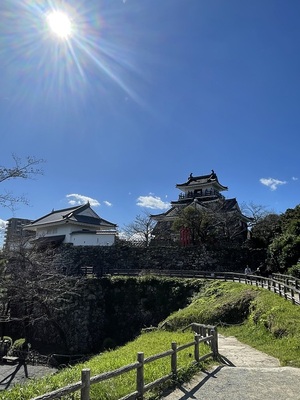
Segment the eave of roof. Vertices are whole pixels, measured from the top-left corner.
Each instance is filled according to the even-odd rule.
[[[74,231],[69,234],[74,235],[83,234],[94,235],[114,235],[116,234],[116,230],[109,230],[93,231],[89,231],[82,230],[78,231]]]
[[[200,204],[215,201],[220,200],[220,197],[215,195],[216,196],[207,196],[195,197],[195,199],[191,198],[180,199],[180,200],[175,201],[171,201],[171,204],[176,206],[190,204],[194,201],[198,202]]]
[[[172,207],[164,213],[162,213],[154,215],[150,215],[150,217],[157,221],[162,217],[168,216],[168,214],[170,214],[174,209],[175,211],[175,207]]]
[[[52,243],[54,244],[58,244],[63,242],[65,238],[65,235],[57,235],[55,236],[46,236],[37,238],[32,240],[32,242],[37,243],[48,244]]]
[[[190,176],[187,181],[187,182],[179,184],[176,184],[176,188],[180,188],[188,186],[194,182],[202,184],[211,183],[216,183],[216,184],[220,189],[224,190],[228,190],[228,187],[226,186],[221,185],[219,181],[218,180],[217,176],[213,170],[212,169],[212,173],[207,175],[195,176],[195,177],[190,174]]]

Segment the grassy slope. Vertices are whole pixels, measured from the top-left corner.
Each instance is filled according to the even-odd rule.
[[[282,365],[300,366],[300,307],[293,305],[287,301],[265,290],[236,283],[220,282],[207,282],[205,287],[192,302],[189,306],[170,315],[162,324],[169,331],[161,330],[141,335],[135,340],[117,349],[92,358],[89,362],[64,370],[57,375],[33,382],[0,395],[1,399],[25,400],[46,392],[79,380],[81,368],[91,368],[92,375],[111,370],[136,361],[136,352],[143,351],[147,356],[168,350],[172,341],[177,341],[178,345],[191,341],[193,336],[191,332],[179,332],[182,328],[193,322],[215,324],[219,324],[219,330],[226,335],[233,335],[248,344],[280,359]],[[117,378],[107,384],[93,385],[91,399],[116,399],[134,390],[134,374],[129,373],[127,378]],[[170,360],[167,358],[146,366],[146,382],[151,381],[162,375],[169,373]],[[191,360],[190,349],[180,354],[180,366],[184,366],[187,372]]]
[[[192,332],[177,332],[155,331],[153,332],[145,333],[126,345],[115,350],[107,351],[99,355],[94,357],[85,363],[77,365],[71,368],[67,368],[54,375],[30,382],[26,385],[15,387],[10,391],[0,394],[0,399],[17,400],[25,400],[30,399],[44,393],[57,389],[80,380],[80,373],[83,368],[91,368],[91,376],[116,369],[122,366],[135,362],[137,359],[137,352],[143,351],[145,358],[151,355],[160,353],[171,349],[171,342],[176,341],[178,346],[192,341],[194,336]],[[91,388],[91,400],[110,400],[117,399],[131,392],[135,391],[135,383],[136,375],[134,371],[121,376],[93,386]],[[161,377],[170,373],[170,356],[145,365],[145,383],[151,382]],[[192,376],[195,372],[197,368],[191,367],[193,348],[189,348],[178,353],[178,366],[184,370],[181,373],[181,380],[188,376]],[[202,355],[210,351],[207,346],[202,345],[200,351]],[[76,400],[80,398],[78,391],[76,397]],[[71,399],[71,396],[63,399]]]
[[[219,329],[223,334],[236,336],[240,340],[279,359],[282,365],[288,365],[300,368],[300,307],[266,290],[241,284],[215,281],[209,284],[189,306],[184,309],[174,313],[163,322],[171,330],[175,330],[194,322],[199,322],[213,324],[219,324]]]
[[[262,351],[279,359],[282,365],[287,365],[300,368],[300,307],[292,304],[281,298],[266,291],[262,291],[252,304],[252,311],[246,323],[241,327],[230,327],[225,329],[224,332],[227,335],[232,335],[236,337],[241,341],[246,343]]]

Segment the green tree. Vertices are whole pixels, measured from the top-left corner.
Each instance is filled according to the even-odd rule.
[[[195,206],[189,206],[184,209],[174,221],[172,227],[173,231],[179,232],[183,228],[188,228],[190,235],[192,245],[201,244],[206,244],[213,241],[215,239],[219,229],[220,225],[213,211],[204,209],[199,207],[195,204]]]
[[[280,215],[271,213],[258,220],[251,230],[251,246],[254,248],[260,248],[267,249],[270,244],[277,234],[281,233]]]
[[[300,236],[286,232],[274,238],[272,242],[268,248],[268,263],[272,266],[273,271],[277,271],[284,272],[289,268],[296,264],[300,256]]]
[[[281,215],[275,229],[275,234],[268,247],[268,257],[267,261],[271,266],[273,270],[284,272],[289,268],[297,264],[297,263],[300,258],[300,204],[293,209],[287,209],[285,213]]]
[[[281,226],[282,232],[287,232],[296,235],[300,235],[300,205],[298,205],[293,209],[287,209],[285,213],[281,216]]]

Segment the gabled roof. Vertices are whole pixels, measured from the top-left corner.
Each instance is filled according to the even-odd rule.
[[[238,211],[241,217],[245,222],[249,222],[253,221],[253,217],[249,217],[243,214],[242,213],[239,206],[237,201],[236,198],[231,198],[233,199],[226,199],[222,207],[222,211],[228,212],[233,211]]]
[[[116,227],[117,225],[103,219],[98,216],[91,208],[89,202],[87,204],[55,211],[54,210],[50,213],[32,222],[23,228],[28,229],[35,227],[46,225],[60,224],[66,222],[72,222],[77,224],[90,225],[94,225],[95,228],[104,225],[112,227]],[[91,215],[85,215],[81,213],[88,209],[90,210]]]
[[[228,187],[221,185],[218,180],[216,173],[212,169],[211,174],[206,175],[196,176],[194,177],[192,173],[190,175],[187,181],[187,182],[180,184],[176,184],[176,187],[179,188],[185,187],[190,185],[193,186],[196,184],[199,185],[197,184],[203,185],[209,183],[216,183],[220,190],[228,190]]]
[[[151,218],[157,221],[162,220],[160,219],[165,219],[166,217],[171,218],[177,215],[178,215],[178,207],[174,207],[174,206],[164,213],[156,214],[154,214],[150,215]]]
[[[244,221],[248,222],[252,221],[252,218],[246,216],[241,213],[238,203],[235,197],[230,199],[226,199],[222,200],[218,199],[211,199],[208,201],[200,201],[197,199],[189,199],[189,201],[185,203],[175,202],[172,202],[172,206],[167,212],[155,215],[151,215],[151,219],[152,218],[157,221],[161,221],[169,219],[176,218],[182,210],[188,207],[194,206],[198,208],[203,208],[203,209],[219,211],[224,212],[234,212],[234,211],[238,212],[240,216]],[[214,203],[218,208],[211,208]]]
[[[236,206],[239,211],[239,209],[238,204],[236,198],[231,198],[233,199],[226,199],[223,203],[221,210],[224,211],[232,211]]]

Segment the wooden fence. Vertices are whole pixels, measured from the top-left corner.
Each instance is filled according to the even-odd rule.
[[[213,279],[243,283],[258,286],[270,290],[284,298],[291,301],[294,304],[300,305],[300,281],[290,276],[284,276],[284,278],[279,274],[275,274],[270,277],[269,278],[255,275],[246,275],[243,273],[215,271],[217,272],[192,270],[156,270],[126,269],[119,269],[117,270],[111,270],[109,275],[132,276],[137,276],[145,274],[151,274],[160,276],[171,277],[193,278],[206,279]]]
[[[284,283],[289,286],[293,286],[295,289],[299,290],[300,288],[300,279],[298,279],[294,277],[293,276],[276,273],[274,274],[272,274],[272,278],[283,283]]]
[[[75,383],[49,393],[36,397],[31,400],[49,400],[61,398],[63,396],[79,391],[81,395],[81,400],[90,400],[90,386],[121,375],[136,369],[136,390],[119,400],[131,400],[138,399],[142,400],[144,393],[162,384],[166,381],[175,378],[179,369],[177,358],[178,352],[190,347],[194,347],[194,362],[199,362],[203,361],[207,358],[211,357],[218,359],[218,339],[217,328],[213,326],[198,324],[190,324],[195,333],[194,340],[178,347],[176,342],[171,342],[171,349],[161,353],[145,358],[142,352],[137,353],[137,361],[131,364],[124,366],[112,371],[107,372],[91,377],[90,374],[90,369],[83,369],[81,373],[81,381]],[[144,369],[145,365],[165,357],[170,357],[170,372],[168,375],[161,377],[154,381],[146,384],[144,377]],[[210,352],[200,357],[200,342],[208,343],[210,346]]]

